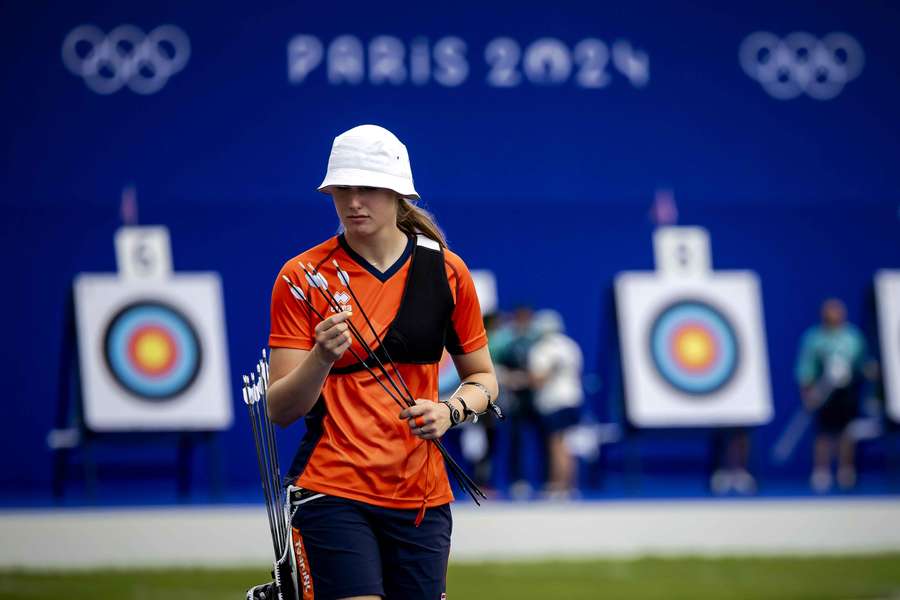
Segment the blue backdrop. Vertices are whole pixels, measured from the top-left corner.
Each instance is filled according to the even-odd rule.
[[[857,322],[873,318],[864,301],[875,269],[900,266],[898,231],[900,107],[900,9],[889,3],[758,2],[724,8],[720,3],[478,3],[465,0],[448,7],[414,4],[276,2],[262,8],[239,4],[13,3],[4,5],[0,39],[6,59],[0,117],[3,121],[2,250],[7,291],[0,300],[7,386],[0,483],[7,490],[45,489],[51,476],[45,437],[55,418],[58,364],[67,294],[76,272],[115,270],[112,242],[123,185],[137,186],[141,223],[170,226],[176,270],[217,270],[223,274],[232,373],[246,371],[266,339],[270,286],[283,260],[334,232],[336,222],[329,200],[314,190],[323,175],[332,136],[356,124],[374,122],[394,130],[410,149],[417,187],[470,267],[496,271],[503,307],[522,302],[561,309],[590,366],[610,379],[611,278],[622,269],[652,269],[648,209],[657,187],[673,188],[683,222],[710,228],[715,268],[751,268],[761,275],[777,421],[755,434],[756,453],[763,455],[797,403],[791,372],[797,340],[826,294],[842,296]],[[69,33],[89,23],[106,35],[127,23],[149,33],[165,23],[177,26],[190,41],[190,58],[152,94],[137,93],[141,79],[166,74],[128,49],[101,69],[101,78],[121,77],[121,89],[105,95],[94,92],[87,77],[66,65],[62,49]],[[794,99],[778,100],[742,68],[738,52],[749,35],[763,30],[784,39],[800,30],[824,42],[832,32],[846,32],[859,46],[832,51],[819,71],[806,69],[827,45],[796,53],[782,74],[814,91],[807,74],[836,85],[827,101],[800,90]],[[236,427],[224,436],[228,483],[249,484],[256,478],[249,434],[238,411]],[[780,470],[756,460],[764,478],[805,472],[805,457]],[[593,401],[600,416],[610,413],[605,389]],[[864,54],[862,70],[851,79],[846,62]],[[285,454],[300,431],[294,429],[282,441]],[[161,59],[172,58],[173,50],[163,42]]]

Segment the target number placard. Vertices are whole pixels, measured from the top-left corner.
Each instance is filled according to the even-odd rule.
[[[887,413],[893,421],[900,422],[900,270],[881,270],[876,274],[875,283],[881,355],[881,368],[883,375],[885,389]]]
[[[168,228],[161,226],[126,226],[118,229],[115,235],[115,243],[118,272],[121,277],[128,279],[167,279],[173,274],[171,244]]]
[[[631,272],[618,275],[615,286],[628,419],[637,426],[652,427],[754,425],[768,422],[772,416],[772,404],[758,279],[752,272],[714,272],[703,278],[673,278],[645,272]]]
[[[220,279],[215,273],[177,274],[165,280],[123,279],[115,275],[81,274],[75,281],[76,312],[85,424],[94,431],[162,430],[221,430],[231,425],[232,414]]]

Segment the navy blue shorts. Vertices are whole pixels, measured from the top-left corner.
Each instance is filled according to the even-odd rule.
[[[858,405],[855,391],[851,386],[835,389],[817,412],[816,417],[819,432],[832,435],[841,435],[850,423],[858,417]]]
[[[543,416],[544,426],[545,430],[549,434],[561,432],[578,424],[580,420],[580,409],[576,407],[567,407],[553,412]]]
[[[440,600],[446,591],[446,574],[449,556],[452,519],[449,504],[428,509],[419,528],[414,523],[418,511],[385,508],[333,496],[323,496],[301,504],[294,514],[292,524],[299,532],[304,547],[315,600],[330,600],[365,595],[383,596],[389,599]]]

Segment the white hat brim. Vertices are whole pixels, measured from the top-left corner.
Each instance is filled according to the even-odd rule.
[[[400,177],[378,172],[361,169],[342,168],[338,169],[330,169],[317,190],[324,193],[329,193],[328,188],[332,186],[360,186],[390,189],[405,198],[414,199],[419,199],[419,196],[410,180]]]

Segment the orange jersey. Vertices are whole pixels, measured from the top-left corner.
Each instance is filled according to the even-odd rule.
[[[304,291],[318,312],[325,317],[333,313],[323,295],[310,286],[298,262],[311,263],[323,276],[338,303],[353,310],[351,321],[372,350],[379,345],[363,316],[358,300],[383,342],[386,335],[402,338],[409,344],[391,350],[401,376],[415,399],[438,400],[438,357],[413,335],[397,335],[399,321],[410,322],[410,310],[415,312],[414,322],[427,329],[431,310],[438,311],[440,304],[432,289],[442,285],[423,285],[410,274],[414,260],[419,274],[425,264],[444,265],[439,280],[448,288],[446,335],[437,341],[453,354],[465,354],[488,344],[474,285],[465,263],[455,254],[422,236],[412,238],[400,259],[384,273],[378,271],[349,247],[341,235],[329,240],[289,260],[280,270],[272,294],[270,346],[308,350],[313,348],[318,317],[292,295],[282,276],[287,276]],[[453,500],[442,457],[432,444],[412,435],[406,422],[397,417],[402,409],[366,370],[354,370],[357,360],[348,350],[326,378],[319,401],[306,417],[307,430],[290,474],[296,477],[295,484],[315,491],[392,508],[419,508],[424,498],[430,508]],[[350,347],[371,366],[383,383],[402,401],[357,340]],[[355,299],[339,279],[333,260],[349,275],[349,283]],[[403,391],[391,365],[385,367]],[[405,315],[398,314],[403,305]]]

